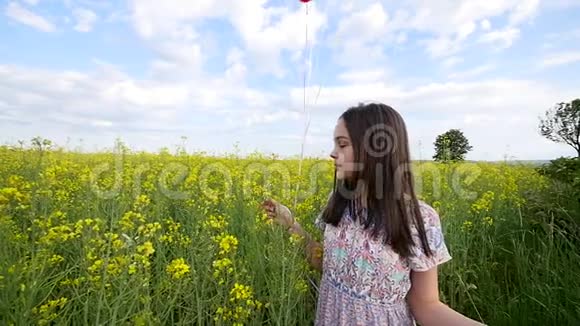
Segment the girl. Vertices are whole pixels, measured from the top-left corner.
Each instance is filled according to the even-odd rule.
[[[262,206],[275,222],[287,228],[289,232],[304,237],[306,256],[311,265],[322,272],[315,325],[413,325],[417,322],[422,325],[482,325],[454,311],[439,300],[437,266],[451,259],[445,243],[438,214],[432,207],[416,198],[410,166],[410,158],[406,127],[402,118],[393,108],[383,104],[372,103],[367,105],[360,104],[347,110],[339,117],[334,132],[334,147],[331,156],[335,164],[334,188],[323,211],[314,222],[324,233],[323,244],[317,242],[296,222],[288,208],[272,199],[263,202]]]

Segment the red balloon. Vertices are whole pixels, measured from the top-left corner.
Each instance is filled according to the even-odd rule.
[[[300,2],[305,3],[307,3],[311,1],[312,0],[300,0]]]

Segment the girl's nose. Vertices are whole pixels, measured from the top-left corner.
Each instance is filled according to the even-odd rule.
[[[338,156],[335,150],[334,150],[330,153],[330,157],[336,160],[338,157]]]

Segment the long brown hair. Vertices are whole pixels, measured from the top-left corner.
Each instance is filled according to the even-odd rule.
[[[335,226],[341,221],[344,211],[348,207],[352,214],[374,238],[382,236],[383,243],[388,244],[401,256],[409,257],[415,244],[411,232],[410,223],[415,225],[424,251],[429,257],[432,253],[428,244],[419,204],[415,194],[409,149],[407,131],[403,118],[391,107],[381,103],[370,103],[351,107],[342,114],[339,119],[343,119],[350,137],[354,155],[354,162],[359,164],[360,168],[354,169],[352,177],[337,181],[335,171],[333,192],[322,215],[323,221]],[[361,207],[363,199],[366,199],[367,209],[364,220]]]

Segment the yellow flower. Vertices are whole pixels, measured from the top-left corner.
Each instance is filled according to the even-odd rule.
[[[146,195],[141,195],[137,197],[134,203],[134,210],[139,211],[141,211],[148,206],[151,202],[150,198]]]
[[[136,263],[131,263],[133,264],[129,265],[128,270],[128,274],[130,275],[135,274],[137,270],[137,266]]]
[[[273,221],[273,220],[268,217],[267,213],[263,212],[264,213],[259,213],[255,220],[257,226],[264,225],[272,225]]]
[[[116,276],[120,275],[124,267],[127,263],[127,258],[123,256],[117,256],[110,260],[107,266],[107,272],[111,275]]]
[[[145,223],[145,217],[140,213],[131,211],[127,211],[123,216],[119,222],[123,231],[128,232],[132,230],[135,226],[135,222]]]
[[[225,229],[228,225],[228,223],[223,216],[218,216],[210,215],[206,221],[204,222],[204,226],[209,229],[213,229],[219,231]]]
[[[146,268],[150,267],[151,264],[147,256],[142,255],[138,254],[135,254],[134,257],[135,260],[139,262]]]
[[[221,258],[223,259],[215,260],[213,261],[212,265],[214,268],[214,275],[213,273],[214,278],[218,278],[221,273],[225,271],[228,274],[233,272],[232,261],[228,258]]]
[[[292,233],[290,237],[290,241],[291,243],[296,245],[301,243],[304,238],[305,237],[300,236],[300,235]]]
[[[87,279],[84,278],[86,277],[80,277],[78,278],[73,279],[67,278],[59,283],[61,284],[59,285],[64,286],[70,285],[74,286],[78,286]]]
[[[484,212],[488,212],[491,210],[493,201],[495,197],[495,193],[492,191],[487,191],[478,199],[472,204],[471,209],[474,213]]]
[[[175,279],[181,279],[186,274],[190,272],[190,268],[183,258],[177,258],[179,259],[175,259],[167,266],[166,271]]]
[[[113,239],[112,245],[114,249],[118,250],[124,247],[124,242],[122,240],[116,239],[114,241]]]
[[[492,217],[488,216],[487,216],[483,218],[483,222],[488,225],[490,226],[493,225],[494,220],[493,219]]]
[[[137,252],[147,257],[151,255],[155,252],[155,250],[152,243],[149,241],[147,241],[143,244],[138,246],[137,248]]]
[[[434,201],[432,206],[435,210],[439,210],[441,207],[441,202],[439,201]]]
[[[111,241],[113,249],[118,250],[124,247],[125,243],[121,240],[118,238],[120,237],[118,234],[109,232],[106,232],[104,235],[107,240]]]
[[[166,232],[159,237],[159,241],[162,243],[168,243],[172,244],[176,242],[182,246],[186,246],[191,244],[191,238],[179,232],[180,227],[181,229],[181,224],[175,222],[171,219],[166,219],[164,222],[167,229]]]
[[[227,324],[234,325],[242,325],[246,323],[248,319],[255,310],[260,308],[264,305],[253,297],[253,292],[252,287],[238,283],[235,283],[229,294],[229,302],[226,306],[220,307],[216,310],[216,315],[214,318],[215,322],[220,320],[227,321]]]
[[[67,302],[68,302],[68,298],[64,297],[54,300],[50,300],[45,304],[42,305],[38,308],[36,307],[32,309],[32,312],[40,317],[39,324],[49,324],[58,317],[57,312],[62,309]]]
[[[462,226],[462,230],[465,231],[469,231],[471,230],[473,226],[473,222],[469,221],[464,221],[463,225]]]
[[[42,236],[39,240],[40,243],[45,244],[62,243],[67,241],[76,237],[76,234],[69,225],[60,225],[59,226],[51,227],[46,234]]]
[[[305,293],[308,289],[308,285],[303,279],[299,279],[297,283],[295,284],[295,288],[298,292],[303,293]]]
[[[97,285],[99,284],[101,280],[101,276],[99,275],[95,275],[97,276],[90,276],[88,280],[94,284]]]
[[[49,260],[50,263],[55,265],[65,260],[64,259],[61,255],[54,254]]]
[[[139,226],[137,232],[147,238],[153,237],[157,231],[161,230],[161,224],[157,222],[153,222],[155,223],[148,223],[144,225]]]
[[[173,236],[171,235],[164,234],[160,236],[159,241],[162,243],[173,243]]]
[[[237,248],[238,243],[238,239],[232,235],[231,235],[223,233],[218,236],[214,237],[212,237],[215,242],[219,244],[218,245],[220,249],[219,254],[221,255],[225,255],[231,252],[234,252]]]
[[[231,289],[230,294],[231,297],[236,299],[237,300],[245,300],[252,297],[252,288],[249,286],[237,283],[235,283],[234,288]]]
[[[104,263],[102,259],[98,259],[88,268],[89,272],[94,273],[98,272],[100,270]]]

